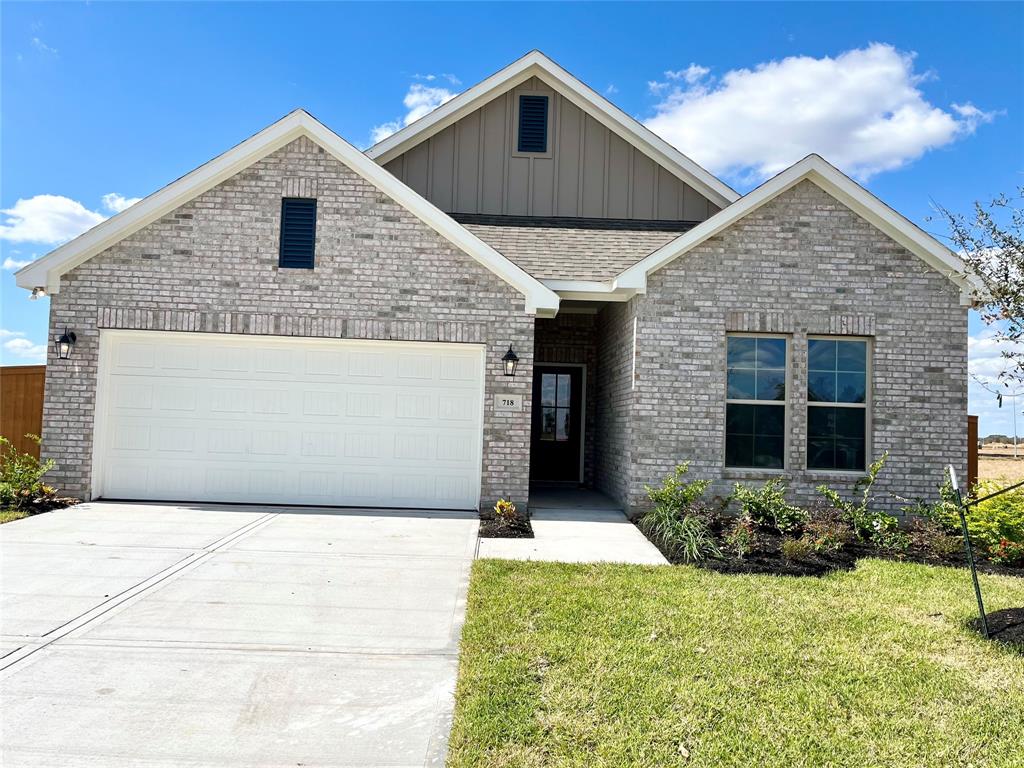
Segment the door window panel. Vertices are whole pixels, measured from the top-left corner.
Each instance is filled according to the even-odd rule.
[[[542,413],[542,422],[540,440],[545,441],[569,441],[571,422],[571,375],[566,373],[543,373],[541,381]]]

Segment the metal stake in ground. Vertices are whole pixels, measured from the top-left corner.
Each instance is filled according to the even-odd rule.
[[[965,507],[954,468],[951,464],[948,469],[952,487],[956,495],[957,505],[963,533],[967,558],[970,566],[975,594],[978,606],[980,621],[984,637],[989,640],[989,632],[986,614],[979,582],[965,514]]]

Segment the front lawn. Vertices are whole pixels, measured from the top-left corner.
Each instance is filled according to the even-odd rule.
[[[474,565],[461,653],[455,721],[450,744],[450,768],[533,766],[938,766],[1024,766],[1024,652],[984,641],[965,626],[976,607],[967,571],[871,559],[823,578],[725,575],[695,568],[539,563],[482,560]],[[988,610],[1024,606],[1024,578],[982,576]]]

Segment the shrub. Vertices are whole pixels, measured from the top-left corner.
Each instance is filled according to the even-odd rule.
[[[803,537],[809,541],[814,551],[818,553],[833,553],[840,550],[854,539],[854,532],[838,511],[830,508],[814,512],[804,527]]]
[[[899,529],[895,519],[890,516],[884,516],[892,520],[891,524],[883,524],[882,520],[878,520],[879,526],[871,537],[871,541],[879,548],[899,556],[906,552],[911,542],[910,536]]]
[[[736,517],[723,533],[722,540],[727,552],[741,559],[755,550],[759,544],[757,532],[753,521],[746,517]]]
[[[796,538],[786,537],[783,541],[781,547],[781,553],[783,558],[788,561],[793,561],[802,560],[808,558],[813,551],[813,545],[811,541],[805,537]]]
[[[991,560],[996,563],[1006,565],[1024,565],[1024,543],[1020,543],[1012,542],[1007,539],[1002,539],[997,546],[988,550],[988,555]]]
[[[494,514],[497,520],[501,520],[507,523],[512,523],[518,521],[518,516],[517,509],[514,503],[508,500],[503,499],[499,499],[494,508]]]
[[[896,518],[883,512],[871,509],[875,499],[871,492],[874,484],[888,457],[887,451],[878,459],[872,463],[866,475],[856,482],[853,489],[855,496],[859,493],[859,498],[855,501],[845,499],[836,491],[825,484],[818,486],[817,491],[824,496],[832,506],[841,512],[843,516],[851,525],[860,538],[878,543],[885,533],[896,530],[897,524]]]
[[[940,560],[948,560],[963,549],[962,537],[949,533],[945,526],[934,520],[923,517],[919,517],[912,522],[909,534],[909,541],[915,548],[920,549]]]
[[[922,518],[932,522],[951,532],[959,529],[956,497],[951,483],[948,479],[939,487],[938,499],[932,502],[927,502],[919,497],[901,507],[901,511],[908,517]],[[907,499],[897,496],[898,500],[908,503]]]
[[[711,480],[695,480],[685,481],[684,477],[689,469],[690,461],[675,466],[673,474],[665,477],[660,487],[656,488],[645,486],[648,497],[656,507],[663,507],[673,510],[678,514],[684,513],[690,506],[701,498],[710,484]]]
[[[968,508],[966,513],[968,530],[973,541],[977,541],[982,548],[990,552],[999,546],[1004,539],[1013,544],[1024,544],[1024,487],[981,502]],[[980,482],[976,492],[978,498],[997,492],[1000,488],[995,482]]]
[[[54,467],[53,460],[42,462],[31,455],[19,452],[8,438],[0,437],[0,508],[19,510],[35,510],[39,501],[56,497],[55,489],[45,486],[42,481],[43,475]],[[33,435],[26,435],[38,444],[39,438]]]
[[[807,518],[807,513],[803,510],[787,503],[785,497],[787,489],[780,478],[771,478],[760,489],[755,490],[737,483],[731,498],[739,503],[743,515],[758,525],[785,533],[793,530],[803,524]]]
[[[712,557],[720,557],[721,553],[708,525],[696,515],[685,514],[681,515],[668,506],[657,506],[642,517],[639,522],[639,526],[665,553],[679,558],[684,562],[697,562]]]

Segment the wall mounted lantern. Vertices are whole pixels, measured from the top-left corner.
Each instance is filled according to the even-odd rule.
[[[54,342],[58,359],[65,360],[69,358],[77,339],[76,333],[70,332],[66,328],[64,333],[58,338]]]
[[[510,344],[509,348],[502,358],[502,360],[504,367],[504,376],[514,376],[518,365],[519,358],[513,350],[511,344]]]

